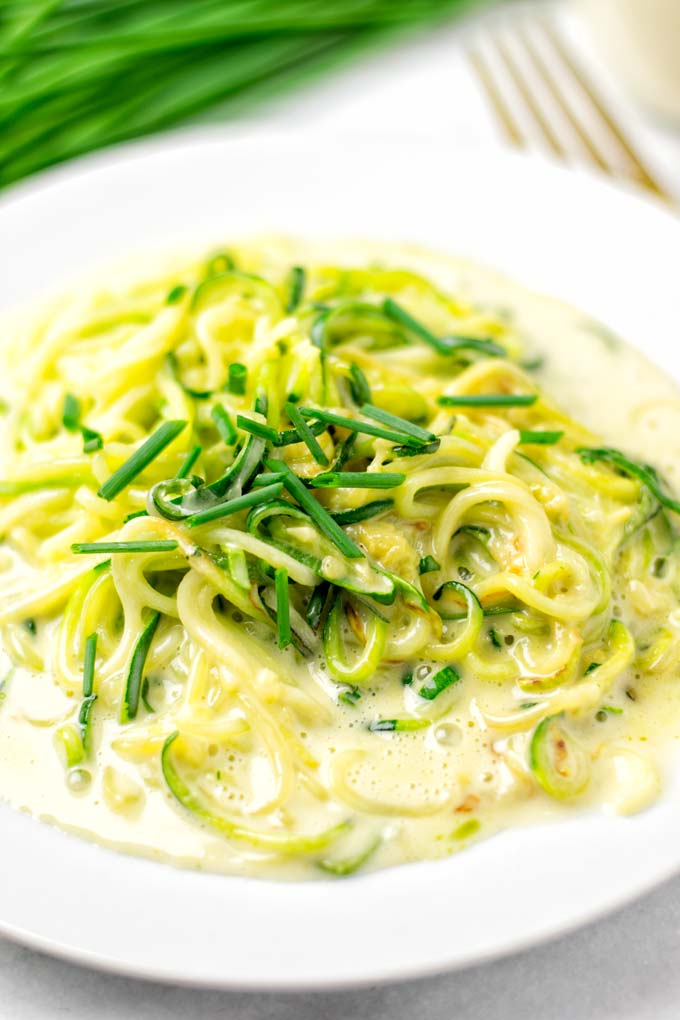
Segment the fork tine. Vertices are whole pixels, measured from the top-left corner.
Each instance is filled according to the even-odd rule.
[[[549,70],[543,57],[538,50],[525,27],[517,28],[516,33],[532,66],[549,92],[554,102],[580,142],[588,153],[593,162],[605,173],[612,174],[612,169],[594,143],[566,100],[557,82]]]
[[[568,160],[568,155],[562,143],[548,121],[525,78],[506,45],[497,35],[494,40],[496,50],[516,89],[533,119],[536,127],[553,153],[562,160]]]
[[[523,148],[526,143],[508,106],[505,101],[492,73],[480,51],[470,48],[467,52],[467,56],[485,91],[501,127],[510,143]]]
[[[591,82],[570,52],[570,48],[564,43],[555,29],[546,19],[540,19],[540,27],[589,102],[593,109],[620,147],[631,165],[633,178],[657,195],[668,201],[672,200],[647,168],[620,126],[598,96]]]

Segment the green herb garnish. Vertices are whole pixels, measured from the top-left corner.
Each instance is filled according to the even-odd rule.
[[[502,648],[502,643],[500,639],[496,630],[492,626],[488,632],[489,638],[493,646],[497,649]]]
[[[80,423],[81,410],[80,403],[74,395],[69,393],[65,397],[62,415],[62,423],[67,430],[73,432],[80,431],[83,438],[83,452],[88,453],[95,452],[103,447],[103,439],[100,433]]]
[[[295,428],[300,440],[305,443],[315,461],[322,466],[327,466],[329,462],[328,458],[316,438],[312,430],[305,420],[296,406],[288,401],[285,407],[285,411]]]
[[[323,582],[314,588],[307,607],[306,614],[306,621],[311,628],[316,631],[319,627],[325,606],[327,602],[330,590],[330,584],[327,582]]]
[[[405,719],[381,719],[375,720],[369,724],[368,729],[372,732],[410,732],[420,730],[426,728],[431,724],[431,720],[411,718]]]
[[[90,731],[90,719],[93,706],[98,696],[94,693],[94,677],[98,634],[94,632],[87,637],[85,645],[82,688],[83,699],[81,703],[78,720],[80,726],[83,749],[88,751]]]
[[[276,616],[278,647],[282,649],[286,648],[291,642],[292,637],[291,630],[288,578],[288,573],[285,568],[277,568],[275,572]]]
[[[139,637],[135,646],[130,663],[123,700],[121,707],[121,723],[127,723],[136,717],[138,710],[143,678],[143,673],[148,653],[160,620],[160,612],[154,611]]]
[[[180,284],[171,289],[167,296],[165,301],[166,305],[173,305],[179,302],[187,293],[187,287]]]
[[[407,436],[417,440],[422,444],[429,444],[437,439],[435,434],[405,419],[385,411],[373,405],[366,403],[360,407],[360,413],[366,417],[390,428],[395,429]]]
[[[420,559],[419,564],[419,574],[422,575],[428,573],[437,571],[441,569],[440,564],[430,554]]]
[[[290,272],[288,283],[288,296],[285,307],[286,314],[291,314],[297,309],[302,299],[306,278],[306,273],[304,268],[299,266],[293,266]]]
[[[202,452],[202,446],[197,444],[189,451],[175,477],[177,480],[187,478],[190,474],[192,469]]]
[[[520,430],[520,444],[545,445],[554,445],[564,436],[564,431],[552,431],[544,430],[540,431]]]
[[[236,420],[239,428],[272,444],[277,444],[278,438],[277,430],[268,425],[239,414]]]
[[[99,489],[98,495],[108,501],[112,500],[132,482],[180,433],[185,427],[188,422],[181,420],[165,421],[153,435],[148,438],[131,457],[122,464]]]
[[[106,541],[87,543],[74,543],[71,547],[73,553],[80,554],[127,553],[140,553],[174,551],[179,546],[175,540],[134,540],[132,541]]]
[[[367,422],[357,420],[325,410],[306,407],[299,407],[300,413],[306,418],[316,419],[331,424],[339,426],[353,432],[369,435],[389,440],[395,443],[410,446],[422,447],[423,443],[398,431]]]
[[[638,479],[662,506],[680,514],[680,502],[672,498],[663,491],[658,473],[653,467],[632,461],[619,451],[610,447],[592,448],[581,447],[577,450],[583,462],[589,464],[599,461],[607,462],[622,472]]]
[[[359,507],[341,511],[331,511],[331,515],[335,522],[343,526],[358,523],[372,518],[391,509],[394,503],[393,499],[382,499],[369,502]]]
[[[247,387],[247,366],[236,362],[229,365],[226,387],[229,392],[235,395],[244,395]]]
[[[401,473],[383,472],[325,472],[313,477],[310,482],[312,488],[342,488],[385,489],[397,487],[405,481],[405,475]]]
[[[355,362],[350,365],[350,392],[355,403],[359,406],[371,403],[372,396],[370,386],[366,377],[362,370]]]
[[[460,675],[454,667],[450,666],[446,666],[430,675],[418,690],[417,692],[420,697],[429,700],[433,700],[441,693],[449,687],[461,681]]]
[[[72,394],[68,393],[65,397],[62,415],[62,422],[65,428],[69,431],[78,431],[80,424],[80,403],[76,397]]]
[[[341,528],[309,492],[302,481],[297,477],[289,466],[282,461],[271,460],[266,462],[266,466],[272,471],[283,473],[284,477],[283,481],[287,490],[300,506],[307,511],[319,528],[338,548],[345,555],[349,558],[363,558],[364,555],[357,545],[343,532]]]
[[[445,395],[437,398],[437,403],[444,407],[525,407],[532,406],[538,399],[538,394],[462,394],[460,395]]]
[[[281,494],[284,482],[280,481],[271,485],[253,490],[245,495],[217,504],[188,517],[184,522],[191,528],[216,520],[270,501]]]

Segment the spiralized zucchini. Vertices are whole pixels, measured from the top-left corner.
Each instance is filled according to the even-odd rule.
[[[47,726],[70,788],[96,806],[89,828],[105,810],[128,811],[132,828],[144,826],[144,802],[158,797],[176,826],[200,830],[225,845],[225,869],[271,866],[282,873],[347,875],[361,866],[450,853],[499,825],[507,802],[537,798],[579,801],[592,796],[607,729],[619,738],[644,699],[647,677],[671,676],[680,656],[675,500],[656,470],[604,445],[556,405],[524,364],[524,339],[506,317],[475,306],[407,267],[326,264],[294,244],[242,245],[118,286],[111,282],[48,307],[2,348],[3,417],[0,483],[0,618],[4,654],[15,668],[7,693],[58,685],[67,708]]]

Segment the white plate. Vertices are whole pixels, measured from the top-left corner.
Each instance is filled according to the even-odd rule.
[[[226,140],[202,133],[98,156],[21,186],[0,203],[0,308],[101,261],[135,250],[170,247],[183,238],[210,240],[269,228],[312,236],[361,236],[418,242],[486,261],[536,287],[572,301],[628,337],[680,379],[680,339],[677,313],[680,224],[659,206],[589,178],[494,151],[471,153],[406,141],[267,139]],[[3,807],[0,931],[41,949],[107,969],[179,982],[253,988],[312,988],[399,979],[470,963],[515,950],[593,919],[654,885],[680,867],[680,775],[669,776],[662,802],[636,818],[572,817],[561,823],[506,833],[448,860],[412,865],[349,880],[283,884],[186,872],[100,849]]]

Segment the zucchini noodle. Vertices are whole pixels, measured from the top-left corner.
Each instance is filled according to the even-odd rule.
[[[184,260],[80,290],[15,323],[0,351],[3,427],[0,440],[0,629],[6,678],[0,687],[0,732],[8,746],[59,778],[51,816],[121,846],[234,872],[301,877],[444,855],[523,816],[524,805],[606,802],[604,770],[609,748],[633,738],[680,666],[680,575],[674,494],[654,467],[608,445],[556,403],[538,368],[524,367],[540,339],[549,360],[551,339],[524,329],[506,305],[474,299],[434,255],[382,251],[380,258],[338,253],[335,262],[309,244],[270,240]]]

